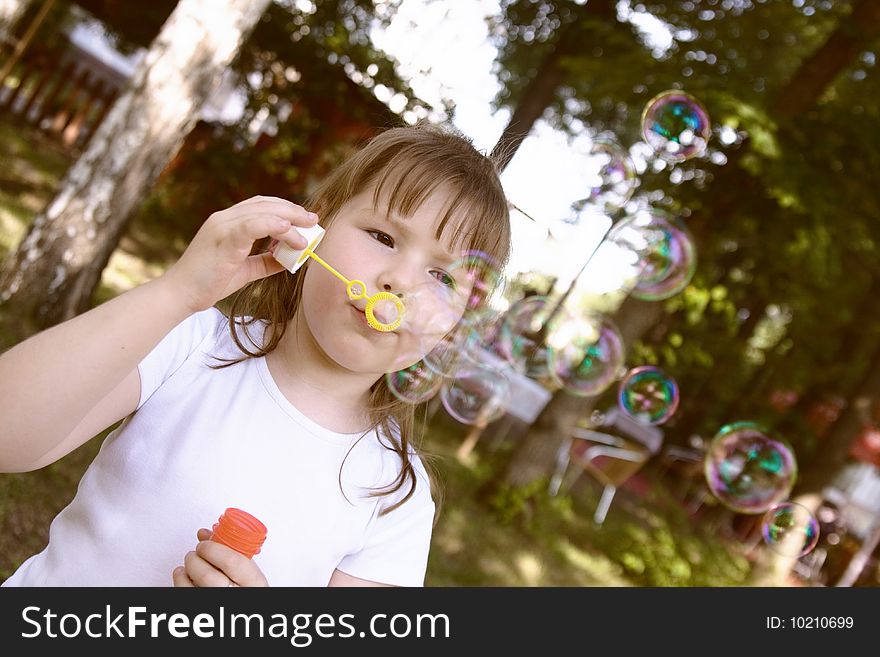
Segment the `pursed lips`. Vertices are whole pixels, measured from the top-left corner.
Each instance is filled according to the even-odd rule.
[[[362,322],[365,327],[369,328],[371,334],[378,336],[397,336],[397,331],[379,331],[370,326],[365,313],[365,309],[363,310],[353,303],[351,303],[350,306],[353,312],[357,315],[360,322]]]

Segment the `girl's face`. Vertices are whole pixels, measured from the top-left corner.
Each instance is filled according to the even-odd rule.
[[[365,282],[367,297],[382,291],[392,292],[402,299],[405,308],[400,327],[390,332],[380,332],[368,325],[365,313],[367,299],[351,300],[346,293],[346,285],[316,261],[309,262],[303,286],[302,307],[306,323],[316,342],[326,355],[341,366],[354,372],[380,375],[406,368],[422,358],[451,330],[462,316],[470,291],[467,270],[455,265],[458,258],[445,236],[454,232],[450,225],[439,240],[435,237],[449,197],[441,188],[426,200],[412,216],[403,218],[388,210],[382,198],[377,209],[373,209],[373,190],[371,186],[352,198],[339,211],[316,250],[316,254],[349,280],[359,280]],[[389,301],[375,304],[373,311],[379,321],[390,325],[397,316],[397,307]]]

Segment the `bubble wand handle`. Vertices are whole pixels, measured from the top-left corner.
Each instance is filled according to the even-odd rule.
[[[306,249],[304,253],[315,260],[340,280],[346,284],[347,290],[351,287],[353,283],[361,283],[361,281],[350,281],[310,249]],[[348,295],[352,295],[350,291]]]

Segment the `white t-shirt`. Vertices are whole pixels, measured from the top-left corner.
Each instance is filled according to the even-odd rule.
[[[278,389],[263,358],[252,358],[220,370],[207,367],[218,362],[210,356],[233,357],[242,355],[231,339],[224,315],[213,307],[191,316],[171,331],[139,365],[141,396],[137,410],[109,435],[80,482],[74,499],[51,523],[48,547],[22,564],[3,586],[171,586],[171,572],[196,545],[198,528],[210,528],[227,507],[238,507],[258,517],[269,531],[261,552],[253,557],[272,586],[326,586],[335,568],[356,577],[401,586],[423,586],[431,535],[434,506],[423,464],[413,455],[418,484],[412,497],[399,508],[379,517],[379,511],[399,499],[408,489],[408,482],[396,494],[369,498],[367,488],[387,485],[397,477],[401,459],[375,434],[340,434],[323,428],[295,408]],[[260,326],[250,326],[250,334],[260,338]]]

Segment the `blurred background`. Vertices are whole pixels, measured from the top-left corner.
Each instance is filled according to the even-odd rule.
[[[454,125],[501,162],[515,244],[498,293],[467,339],[479,373],[434,369],[436,386],[416,399],[445,498],[432,541],[427,586],[879,586],[880,576],[880,314],[878,291],[880,87],[875,57],[880,38],[880,1],[814,0],[555,0],[159,0],[144,4],[111,0],[0,0],[0,349],[160,275],[179,256],[209,214],[258,193],[302,202],[326,173],[372,135],[389,127],[425,121]],[[68,503],[107,431],[63,459],[37,472],[0,475],[0,581],[46,544],[50,519]],[[592,329],[561,341],[586,316]]]

